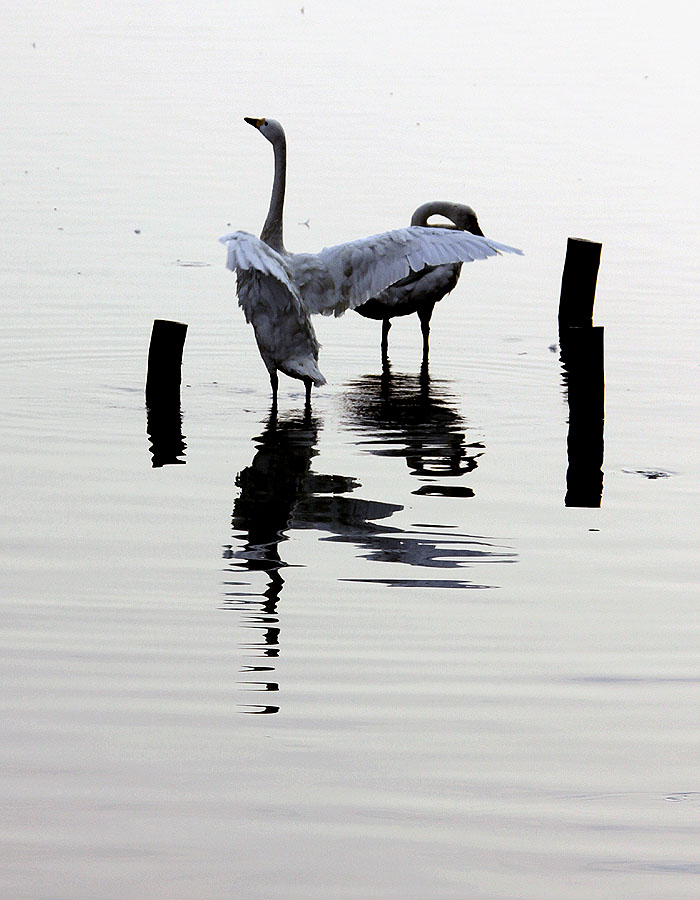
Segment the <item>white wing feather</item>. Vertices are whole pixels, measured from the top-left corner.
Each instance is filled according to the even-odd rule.
[[[285,281],[292,282],[292,278],[284,257],[254,235],[244,231],[234,231],[219,238],[220,242],[227,246],[227,267],[233,271],[237,269],[255,269],[260,272],[271,275],[284,283]]]
[[[223,235],[219,240],[227,247],[227,268],[236,273],[239,284],[242,273],[255,272],[274,279],[285,288],[288,294],[286,301],[297,313],[302,313],[302,303],[298,288],[285,258],[255,236],[242,230]],[[239,303],[245,312],[247,321],[251,320],[255,298],[237,290]]]

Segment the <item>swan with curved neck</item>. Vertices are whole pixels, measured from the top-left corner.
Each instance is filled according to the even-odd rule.
[[[283,239],[283,211],[286,183],[286,138],[281,124],[273,119],[246,117],[245,121],[259,130],[274,147],[274,176],[269,210],[259,239],[244,231],[232,232],[219,238],[227,246],[227,267],[236,272],[238,297],[247,321],[253,326],[259,351],[270,376],[274,409],[277,403],[278,371],[304,382],[306,390],[306,405],[309,409],[312,385],[322,385],[326,380],[318,368],[319,345],[310,319],[311,314],[341,315],[348,309],[356,308],[414,272],[421,272],[428,267],[462,263],[506,253],[522,253],[517,249],[465,231],[414,225],[326,248],[316,254],[306,253],[291,254],[285,249]]]
[[[355,312],[368,318],[382,321],[382,333],[381,346],[383,363],[388,362],[388,336],[392,318],[416,313],[420,321],[423,339],[423,366],[428,364],[430,323],[435,304],[454,289],[460,276],[462,263],[455,263],[434,267],[427,267],[419,272],[413,272],[365,303],[355,308]],[[414,211],[411,221],[411,226],[426,226],[460,230],[483,237],[476,214],[470,206],[449,201],[431,201],[420,206]],[[441,216],[450,220],[452,224],[442,223],[430,224],[429,219],[434,216]]]

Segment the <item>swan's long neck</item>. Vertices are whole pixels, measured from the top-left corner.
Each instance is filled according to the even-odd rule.
[[[283,210],[286,182],[286,141],[283,135],[273,142],[274,156],[274,176],[269,210],[261,234],[261,240],[280,253],[286,253],[283,242]]]
[[[434,215],[442,215],[447,218],[451,218],[450,213],[452,204],[441,201],[428,202],[417,208],[413,214],[411,221],[411,226],[426,226],[430,217]]]

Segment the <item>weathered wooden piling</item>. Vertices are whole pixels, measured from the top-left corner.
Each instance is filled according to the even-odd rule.
[[[601,326],[580,328],[567,328],[561,335],[561,358],[564,368],[569,409],[569,427],[567,441],[568,466],[566,480],[567,485],[565,505],[572,507],[600,507],[603,489],[604,420],[604,330]]]
[[[166,320],[156,319],[153,324],[148,357],[148,367],[146,385],[146,404],[150,407],[157,403],[170,402],[179,404],[180,400],[181,372],[184,343],[188,326],[184,323]]]
[[[567,387],[569,411],[567,490],[565,500],[566,506],[597,507],[601,505],[603,487],[604,419],[604,329],[593,325],[593,310],[602,244],[585,239],[569,238],[562,277],[559,310],[559,328],[561,355]]]
[[[567,250],[562,277],[559,310],[559,328],[592,326],[594,300],[602,246],[599,242],[569,237],[567,244]]]

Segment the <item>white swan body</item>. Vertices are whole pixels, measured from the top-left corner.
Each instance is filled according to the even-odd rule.
[[[519,250],[467,232],[420,226],[410,226],[326,248],[318,253],[289,254],[283,246],[282,219],[286,172],[286,141],[282,126],[273,119],[247,119],[274,145],[275,171],[270,206],[260,239],[244,231],[232,232],[219,238],[227,247],[227,267],[236,272],[238,298],[247,320],[253,326],[261,355],[270,375],[274,405],[277,398],[277,370],[304,381],[308,407],[312,384],[321,385],[326,382],[317,365],[319,346],[310,319],[310,314],[339,315],[366,302],[411,273],[421,271],[427,266],[440,266],[488,258],[503,252],[521,254]]]

